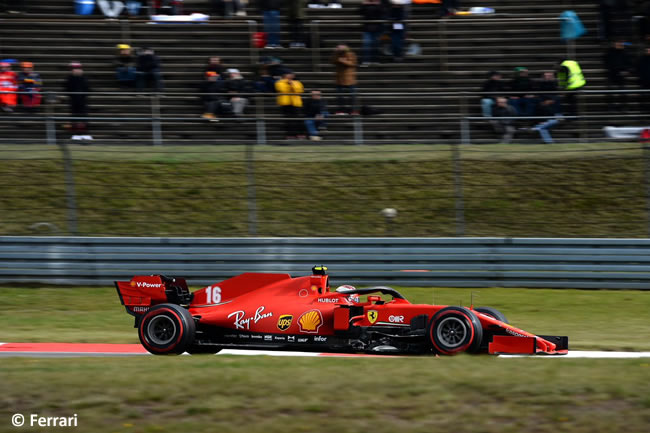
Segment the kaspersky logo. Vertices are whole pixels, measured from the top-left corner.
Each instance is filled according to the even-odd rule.
[[[278,320],[277,325],[278,329],[282,331],[286,331],[291,326],[293,317],[292,315],[281,315]]]
[[[367,317],[369,322],[372,324],[374,324],[377,320],[378,316],[378,312],[375,310],[369,310],[367,313]]]

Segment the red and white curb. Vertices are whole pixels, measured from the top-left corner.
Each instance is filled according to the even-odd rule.
[[[105,344],[83,343],[0,343],[0,357],[22,356],[29,357],[86,357],[132,356],[151,355],[139,344]],[[353,354],[283,351],[224,349],[217,355],[242,355],[257,356],[261,355],[272,356],[307,357],[389,357],[389,355]],[[598,359],[629,358],[650,358],[650,352],[621,352],[599,351],[570,351],[567,355],[557,356],[535,356],[535,358],[557,359],[574,358],[594,358]],[[509,358],[530,357],[529,355],[500,355],[501,358]]]

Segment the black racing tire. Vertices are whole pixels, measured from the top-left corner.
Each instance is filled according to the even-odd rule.
[[[150,353],[158,355],[171,355],[184,353],[194,342],[196,327],[193,317],[188,310],[178,305],[165,303],[152,307],[141,319],[139,325],[139,337],[142,344]]]
[[[223,348],[217,346],[203,345],[193,345],[186,350],[189,354],[193,355],[204,354],[215,354],[221,351],[222,349]]]
[[[429,339],[435,352],[444,355],[454,355],[463,352],[478,352],[482,339],[482,327],[476,315],[466,308],[462,307],[445,307],[436,313],[430,321],[429,330]]]
[[[509,323],[505,315],[498,310],[491,307],[479,307],[474,309],[474,310],[487,315],[507,324],[509,324]]]

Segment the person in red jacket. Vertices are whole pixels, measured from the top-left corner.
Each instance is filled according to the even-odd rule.
[[[11,64],[7,62],[0,62],[0,109],[6,112],[12,112],[14,107],[17,105],[17,93],[1,93],[4,92],[17,92],[17,74],[11,70]]]

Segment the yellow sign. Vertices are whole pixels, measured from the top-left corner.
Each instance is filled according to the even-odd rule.
[[[278,320],[277,325],[278,329],[282,330],[280,331],[285,331],[291,326],[293,317],[292,315],[281,315]]]
[[[373,325],[376,321],[378,317],[378,312],[375,310],[369,310],[367,313],[367,317],[369,322]]]
[[[310,333],[316,333],[320,327],[323,323],[322,313],[318,310],[310,310],[310,311],[303,313],[298,320],[299,327],[301,332]]]

